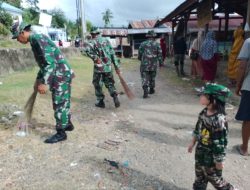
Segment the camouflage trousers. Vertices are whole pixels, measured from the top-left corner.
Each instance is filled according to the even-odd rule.
[[[52,94],[52,98],[54,114],[54,117],[56,121],[56,129],[59,130],[63,129],[67,126],[69,122],[71,117],[70,112],[70,108],[71,102],[70,104],[71,92],[71,80],[73,80],[69,78],[61,82],[55,82],[51,90]]]
[[[114,85],[115,83],[112,72],[104,73],[98,73],[94,72],[93,77],[93,79],[92,84],[94,85],[96,98],[97,98],[97,101],[102,100],[104,99],[105,95],[103,93],[102,86],[103,88],[103,83],[108,90],[111,97],[112,96],[117,95],[116,89]]]
[[[208,182],[209,182],[213,185],[215,189],[220,190],[234,190],[234,187],[229,183],[223,179],[222,174],[222,170],[219,170],[215,168],[215,166],[211,152],[211,151],[200,148],[196,148],[195,159],[195,172],[196,178],[194,183],[193,184],[193,189],[196,190],[206,190]]]
[[[143,71],[141,72],[142,86],[144,88],[146,88],[150,87],[151,88],[155,88],[155,83],[156,73],[158,72],[154,71]]]

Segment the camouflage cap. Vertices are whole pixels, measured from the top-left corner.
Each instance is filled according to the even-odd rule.
[[[16,39],[21,32],[25,29],[32,26],[30,25],[32,24],[27,24],[23,22],[19,24],[19,22],[17,22],[13,24],[12,27],[11,31],[12,33],[12,39]]]
[[[155,30],[149,30],[147,34],[146,33],[146,37],[156,37],[158,35],[153,31]]]
[[[93,34],[99,34],[100,33],[100,29],[98,27],[94,27],[94,25],[91,29],[90,33]]]
[[[226,87],[225,86],[213,83],[210,83],[206,84],[201,93],[204,94],[212,95],[214,98],[219,100],[223,102],[226,102],[227,98],[231,96],[232,94],[230,90]]]

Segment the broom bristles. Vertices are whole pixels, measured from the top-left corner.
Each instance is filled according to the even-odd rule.
[[[36,99],[37,94],[37,90],[34,90],[34,91],[31,95],[27,101],[25,107],[24,105],[25,117],[26,117],[28,122],[30,122],[32,115],[33,110],[35,101]]]
[[[125,93],[130,100],[134,99],[135,97],[135,96],[128,86],[124,79],[123,78],[119,72],[118,76],[122,85],[124,89]]]

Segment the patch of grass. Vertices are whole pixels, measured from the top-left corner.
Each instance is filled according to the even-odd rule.
[[[133,59],[124,58],[120,59],[121,63],[121,67],[124,69],[128,70],[136,68],[135,67],[136,64],[139,68],[140,63],[138,59]]]
[[[0,48],[30,48],[30,45],[29,44],[25,45],[24,45],[20,43],[16,41],[18,40],[14,40],[5,38],[2,39],[1,37],[0,42]]]
[[[0,104],[7,103],[19,105],[23,105],[31,94],[33,90],[33,86],[38,70],[37,65],[35,68],[23,70],[23,71],[13,73],[0,77],[0,81],[3,83],[0,87]],[[72,96],[75,96],[79,98],[83,96],[83,93],[87,93],[90,87],[92,78],[92,70],[93,66],[92,61],[88,58],[82,56],[80,57],[73,57],[68,60],[74,71],[76,76],[73,80],[72,89]]]
[[[0,104],[5,103],[15,104],[19,106],[23,106],[26,101],[31,94],[33,90],[33,85],[39,68],[36,65],[36,67],[18,72],[16,72],[0,77],[0,81],[3,83],[0,87]],[[92,83],[93,69],[93,64],[92,60],[85,56],[80,56],[78,57],[73,57],[68,60],[74,71],[76,77],[73,79],[72,86],[72,100],[78,102],[89,95],[93,95],[94,91]],[[134,65],[140,63],[135,59],[121,59],[121,66],[124,71],[130,70],[130,69],[134,68]]]

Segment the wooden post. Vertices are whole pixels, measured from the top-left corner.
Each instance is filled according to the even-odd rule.
[[[228,8],[226,8],[225,13],[225,25],[224,38],[225,42],[226,41],[228,36],[229,21],[229,13]]]
[[[187,36],[188,30],[187,32],[188,28],[188,21],[190,16],[190,12],[188,15],[187,13],[184,17],[184,37],[186,40]]]
[[[245,38],[246,38],[250,37],[249,33],[250,35],[250,0],[248,0],[247,10],[247,14],[246,23],[244,28],[245,32]]]
[[[219,32],[221,32],[221,28],[222,22],[221,24],[222,20],[223,19],[219,18]]]
[[[134,37],[132,33],[131,38],[131,40],[132,44],[131,42],[132,48],[132,57],[134,57]]]
[[[205,25],[205,37],[208,32],[209,28],[209,27],[209,23]]]
[[[175,33],[174,29],[175,25],[175,21],[172,21],[172,42],[171,43],[175,42],[174,41],[174,37]]]

